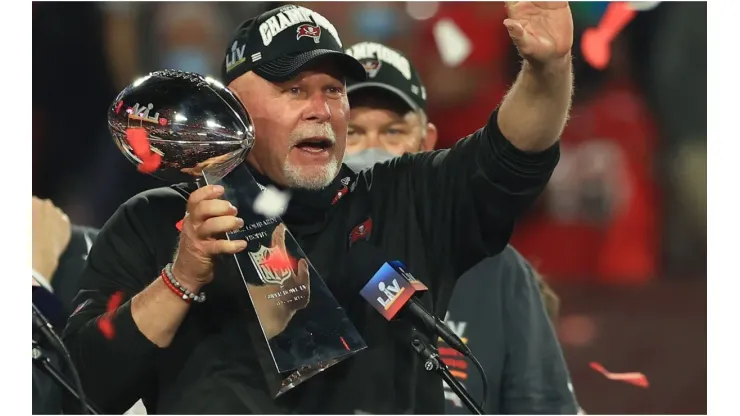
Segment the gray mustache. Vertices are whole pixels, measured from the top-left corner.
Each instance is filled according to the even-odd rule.
[[[323,125],[312,124],[293,131],[289,137],[291,145],[295,145],[302,140],[315,137],[323,137],[335,144],[336,142],[336,135],[335,133],[329,124],[321,124]]]

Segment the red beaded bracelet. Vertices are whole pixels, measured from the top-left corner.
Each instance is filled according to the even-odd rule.
[[[198,295],[190,291],[179,282],[176,279],[172,271],[172,263],[166,265],[162,271],[161,276],[167,286],[176,294],[184,300],[189,303],[193,302],[202,303],[206,300],[206,293],[201,291]]]
[[[191,303],[192,299],[191,299],[181,290],[174,286],[166,274],[165,270],[162,270],[160,278],[161,277],[165,284],[170,290],[187,303]]]

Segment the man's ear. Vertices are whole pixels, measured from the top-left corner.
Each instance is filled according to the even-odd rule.
[[[435,125],[431,123],[427,123],[426,130],[426,135],[422,142],[422,151],[429,151],[434,150],[438,137],[438,133],[437,129]]]

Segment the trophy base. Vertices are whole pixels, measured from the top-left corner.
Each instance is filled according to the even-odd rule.
[[[349,353],[347,356],[334,359],[301,368],[290,374],[287,378],[283,380],[277,392],[273,396],[273,398],[277,398],[286,392],[319,373],[351,356]]]

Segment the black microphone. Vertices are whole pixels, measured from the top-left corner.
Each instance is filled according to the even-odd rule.
[[[34,303],[32,303],[32,315],[33,323],[34,327],[42,333],[44,337],[56,347],[57,336],[54,331],[52,325],[40,311]]]
[[[365,276],[372,275],[371,279],[362,289],[360,293],[375,309],[389,321],[398,315],[407,318],[424,329],[430,334],[438,336],[451,347],[467,356],[472,356],[471,352],[462,340],[440,320],[426,310],[420,302],[414,297],[415,293],[428,290],[424,284],[412,276],[400,261],[390,261],[386,262],[380,250],[365,242],[357,242],[348,253],[347,263],[350,275]]]

